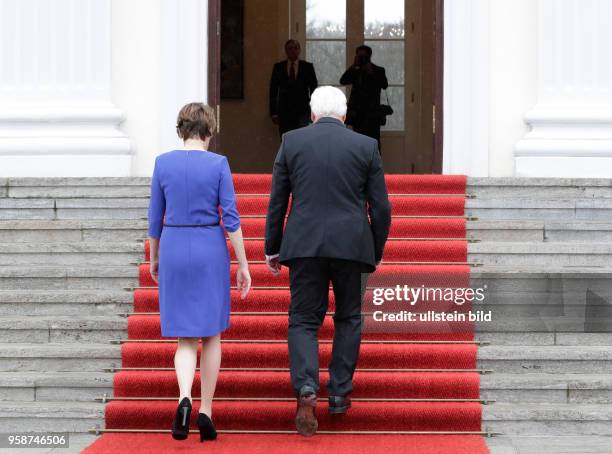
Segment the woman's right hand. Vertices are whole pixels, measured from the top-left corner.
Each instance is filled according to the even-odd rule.
[[[251,285],[251,278],[248,267],[248,264],[244,265],[239,265],[236,275],[237,288],[241,291],[241,299],[245,299],[250,289]]]
[[[154,260],[150,262],[150,273],[152,278],[155,283],[159,285],[158,278],[159,261],[158,260]]]

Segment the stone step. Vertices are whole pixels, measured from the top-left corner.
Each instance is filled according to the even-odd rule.
[[[528,198],[475,198],[466,200],[465,209],[465,214],[470,217],[475,217],[482,220],[495,219],[524,220],[593,221],[612,221],[612,198],[590,199],[552,199],[536,198],[532,197]]]
[[[610,276],[602,276],[602,279],[556,278],[552,277],[539,279],[523,279],[523,283],[531,285],[522,291],[518,288],[516,292],[501,290],[487,286],[485,299],[481,302],[475,300],[474,304],[486,308],[495,307],[499,310],[510,310],[515,311],[524,310],[523,313],[537,313],[541,310],[549,309],[553,306],[558,307],[584,307],[584,292],[587,288],[597,293],[601,298],[608,299],[612,298],[612,288],[605,288],[606,281]],[[491,282],[498,284],[505,281],[489,279],[488,282],[483,279],[479,279],[473,285]],[[585,285],[572,289],[571,285],[581,282]],[[548,284],[550,288],[536,288]],[[532,307],[531,312],[525,310]],[[607,301],[601,304],[607,306]]]
[[[26,314],[33,316],[48,316],[78,314],[83,317],[106,315],[131,312],[133,307],[133,292],[120,289],[74,290],[50,289],[28,290],[19,289],[17,290],[0,290],[0,317],[15,316]]]
[[[98,402],[62,401],[36,401],[32,402],[14,401],[0,401],[0,425],[4,432],[23,432],[26,427],[28,432],[86,432],[97,425],[104,428],[104,403]]]
[[[60,198],[56,199],[36,198],[0,198],[0,220],[34,219],[45,220],[94,219],[147,219],[149,200],[144,198]]]
[[[56,290],[52,289],[26,290],[20,290],[0,290],[0,316],[10,316],[26,314],[31,315],[68,315],[77,313],[82,316],[103,315],[130,312],[133,306],[133,293],[125,290],[108,290],[104,289],[84,290]]]
[[[96,316],[84,316],[80,314],[76,316],[22,316],[0,317],[0,343],[70,343],[74,342],[85,343],[102,343],[107,342],[111,339],[125,338],[127,330],[127,318],[118,315]]]
[[[29,219],[27,220],[6,220],[0,221],[0,237],[5,243],[26,242],[38,243],[47,242],[126,242],[144,240],[147,235],[148,221],[143,219],[113,220],[43,220]]]
[[[487,292],[517,292],[518,295],[531,292],[572,291],[577,294],[583,291],[576,286],[583,285],[606,294],[610,290],[609,280],[612,275],[612,268],[600,266],[581,266],[577,267],[567,266],[559,266],[550,263],[546,265],[499,265],[487,264],[472,268],[470,274],[472,286],[477,287],[487,286]]]
[[[487,342],[493,345],[540,346],[581,346],[585,345],[600,346],[605,346],[612,345],[612,332],[593,333],[583,332],[488,332],[478,331],[475,336],[478,341]]]
[[[516,435],[612,435],[612,406],[605,404],[519,403],[497,403],[483,406],[483,429],[509,436]],[[97,424],[103,429],[104,403],[71,401],[57,402],[37,401],[33,402],[11,401],[0,401],[0,420],[5,431],[18,431],[25,427],[35,427],[36,431],[73,432],[85,432]]]
[[[538,178],[516,177],[467,177],[467,192],[478,198],[531,198],[535,195],[544,198],[612,198],[612,179],[586,178]]]
[[[79,242],[63,243],[55,242],[25,243],[21,242],[7,243],[2,242],[0,246],[0,266],[13,265],[29,265],[33,266],[46,265],[58,266],[63,265],[71,266],[78,265],[126,265],[141,260],[143,256],[143,243],[131,242]]]
[[[518,266],[524,265],[535,266],[546,266],[554,263],[557,266],[606,266],[612,268],[612,243],[557,243],[547,242],[533,243],[523,242],[519,243],[501,242],[481,242],[468,244],[468,261],[493,265]]]
[[[514,436],[502,436],[489,437],[485,439],[491,454],[547,454],[551,453],[558,454],[609,454],[612,443],[612,436],[584,435],[571,436],[565,435],[550,435],[546,436],[540,435]]]
[[[10,178],[0,178],[0,196],[19,197],[58,197],[53,193],[47,191],[56,191],[67,196],[82,195],[86,196],[97,195],[129,197],[137,197],[137,191],[150,189],[150,177],[44,177],[40,178],[26,177]],[[467,187],[469,193],[482,196],[497,196],[501,194],[514,197],[532,197],[535,188],[549,196],[566,196],[590,198],[607,196],[612,197],[612,184],[610,179],[586,178],[535,178],[513,177],[467,177]]]
[[[44,265],[65,266],[80,265],[126,265],[143,259],[143,244],[136,242],[75,242],[65,243],[61,242],[27,243],[0,243],[0,265],[31,265],[35,266]]]
[[[0,197],[25,198],[71,198],[75,197],[88,198],[116,197],[127,198],[145,198],[149,196],[150,188],[150,177],[88,177],[86,178],[38,178],[39,182],[34,178],[12,178],[0,180]]]
[[[554,263],[558,266],[609,266],[612,270],[612,243],[542,243],[481,242],[468,244],[468,262],[500,266],[519,266],[524,265],[544,267]],[[143,244],[139,242],[102,242],[81,241],[77,242],[39,242],[35,243],[13,242],[0,242],[0,266],[13,265],[29,265],[33,266],[44,265],[116,265],[129,264],[143,259]],[[386,247],[391,247],[399,242],[390,239]]]
[[[114,307],[109,307],[105,313],[92,315],[79,313],[75,315],[44,314],[34,315],[24,311],[0,317],[0,342],[34,342],[38,343],[57,342],[105,342],[110,339],[124,338],[127,327],[127,318],[121,314],[130,313],[129,305],[123,312]],[[584,325],[578,324],[575,332],[553,332],[536,329],[542,325],[551,326],[553,322],[526,319],[517,321],[511,324],[512,318],[506,320],[478,323],[476,335],[478,340],[495,345],[574,346],[588,345],[599,346],[612,345],[612,332],[590,333],[577,331]],[[517,327],[529,328],[524,331],[517,331]],[[562,324],[556,318],[552,321]]]
[[[497,373],[577,373],[600,374],[612,373],[612,346],[510,346],[486,345],[478,349],[478,367],[492,370]],[[28,343],[5,343],[3,346],[1,367],[3,371],[34,370],[98,370],[120,364],[120,345],[104,343]]]
[[[111,396],[113,392],[113,373],[109,372],[41,372],[21,372],[0,372],[0,401],[8,400],[29,402],[38,401],[78,401],[91,402],[105,394]]]
[[[523,198],[470,198],[465,201],[466,216],[482,219],[544,220],[587,221],[612,221],[612,198],[544,198],[531,196]],[[146,219],[149,202],[149,198],[127,197],[115,197],[87,198],[83,197],[61,198],[22,198],[0,197],[0,220],[19,219],[65,220],[72,219]]]
[[[99,372],[106,368],[121,366],[121,345],[107,343],[48,343],[44,344],[28,343],[5,343],[0,351],[0,372],[35,371],[43,372],[54,371],[92,371]]]
[[[517,374],[500,374],[494,373],[481,376],[481,398],[498,402],[553,403],[612,403],[612,374],[549,374],[539,373]],[[112,397],[113,389],[113,372],[47,372],[43,374],[39,372],[0,372],[0,400],[9,400],[32,401],[38,400],[53,401],[66,400],[91,401],[105,394]]]
[[[28,266],[22,265],[20,266],[0,266],[0,273],[1,289],[6,290],[14,290],[29,289],[33,290],[52,289],[121,289],[138,285],[138,266]]]
[[[0,266],[1,290],[19,290],[26,289],[37,290],[48,289],[52,290],[69,289],[121,289],[125,287],[133,287],[138,285],[138,267],[133,265],[119,266],[16,266]],[[571,287],[578,294],[578,286],[582,285],[585,289],[604,292],[609,291],[609,280],[612,270],[601,266],[587,267],[568,267],[560,268],[543,265],[539,266],[508,266],[487,265],[473,268],[471,274],[472,285],[478,287],[486,285],[489,292],[537,292],[548,291],[553,281]]]
[[[576,333],[589,330],[594,331],[590,326],[594,326],[598,329],[609,329],[612,324],[612,316],[608,315],[606,318],[596,319],[596,317],[587,317],[583,316],[579,317],[554,316],[546,317],[524,317],[520,318],[504,317],[497,316],[494,311],[491,314],[491,320],[480,320],[476,322],[476,330],[479,334],[492,333],[511,333],[518,334],[562,331]]]
[[[535,372],[553,374],[565,373],[612,374],[612,345],[600,346],[565,346],[557,345],[553,346],[529,345],[514,346],[502,345],[485,345],[478,348],[478,367],[491,370],[496,373],[517,374],[533,373]]]
[[[516,374],[492,373],[481,376],[480,396],[484,399],[494,400],[498,403],[522,402],[527,403],[585,403],[612,404],[612,374],[558,374],[536,373]]]
[[[468,220],[466,223],[467,238],[471,240],[484,241],[533,242],[540,242],[544,241],[544,231],[545,221],[541,220],[499,220],[479,219],[477,220]]]
[[[612,243],[612,223],[601,221],[588,221],[584,220],[574,221],[540,220],[492,219],[479,219],[472,221],[468,221],[466,225],[468,239],[486,242],[537,243],[544,242],[559,243],[566,242],[589,243]]]
[[[85,197],[130,197],[139,198],[148,197],[150,192],[150,177],[87,177],[77,178],[73,177],[67,178],[39,178],[23,177],[21,178],[8,178],[4,185],[4,197],[25,198],[62,198]]]
[[[505,436],[528,435],[612,435],[612,405],[606,404],[549,403],[494,403],[496,404],[483,406],[483,418],[482,425],[483,429],[504,434]]]
[[[3,242],[56,242],[109,241],[118,242],[141,241],[146,239],[147,219],[81,219],[58,220],[17,219],[0,221],[0,234]],[[596,221],[515,220],[477,220],[467,222],[467,237],[472,240],[500,242],[579,242],[583,243],[600,242],[612,242],[612,223]]]

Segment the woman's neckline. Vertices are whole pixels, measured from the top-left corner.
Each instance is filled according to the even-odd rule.
[[[208,150],[196,149],[175,149],[175,151],[193,151],[208,152]]]

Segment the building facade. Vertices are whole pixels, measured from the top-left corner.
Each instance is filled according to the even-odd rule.
[[[186,101],[208,101],[209,81],[209,7],[207,0],[1,0],[0,5],[1,33],[0,110],[0,176],[150,176],[155,155],[180,144],[174,130],[176,112]],[[612,4],[606,0],[444,0],[443,8],[443,89],[441,101],[443,124],[442,173],[474,176],[605,177],[612,175],[612,48]],[[406,23],[411,22],[412,2],[406,1]],[[264,1],[278,6],[284,12],[287,0]],[[245,0],[247,18],[255,2]],[[274,59],[282,59],[282,46],[278,46]],[[278,38],[293,35],[285,29]]]

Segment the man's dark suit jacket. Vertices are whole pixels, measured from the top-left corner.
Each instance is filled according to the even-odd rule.
[[[348,103],[348,110],[347,117],[352,121],[347,121],[348,124],[358,124],[367,121],[373,122],[372,126],[380,127],[380,119],[377,114],[379,105],[381,104],[381,90],[388,88],[388,81],[383,67],[372,64],[372,70],[369,74],[365,69],[356,69],[356,65],[350,66],[341,77],[340,84],[345,85],[352,85],[351,92]]]
[[[285,133],[274,163],[272,185],[266,223],[265,254],[270,255],[280,253],[279,262],[286,265],[294,258],[307,257],[329,257],[363,262],[362,272],[374,272],[376,262],[381,261],[391,222],[391,212],[381,159],[376,140],[348,129],[340,120],[324,117],[314,124]],[[283,225],[291,193],[292,205],[283,234]]]
[[[287,65],[287,59],[274,65],[270,81],[269,100],[269,105],[270,115],[279,115],[279,117],[305,117],[309,118],[310,114],[310,95],[317,88],[318,84],[314,67],[312,63],[301,60],[298,60],[298,67],[297,76],[295,81],[291,81],[288,74]]]

